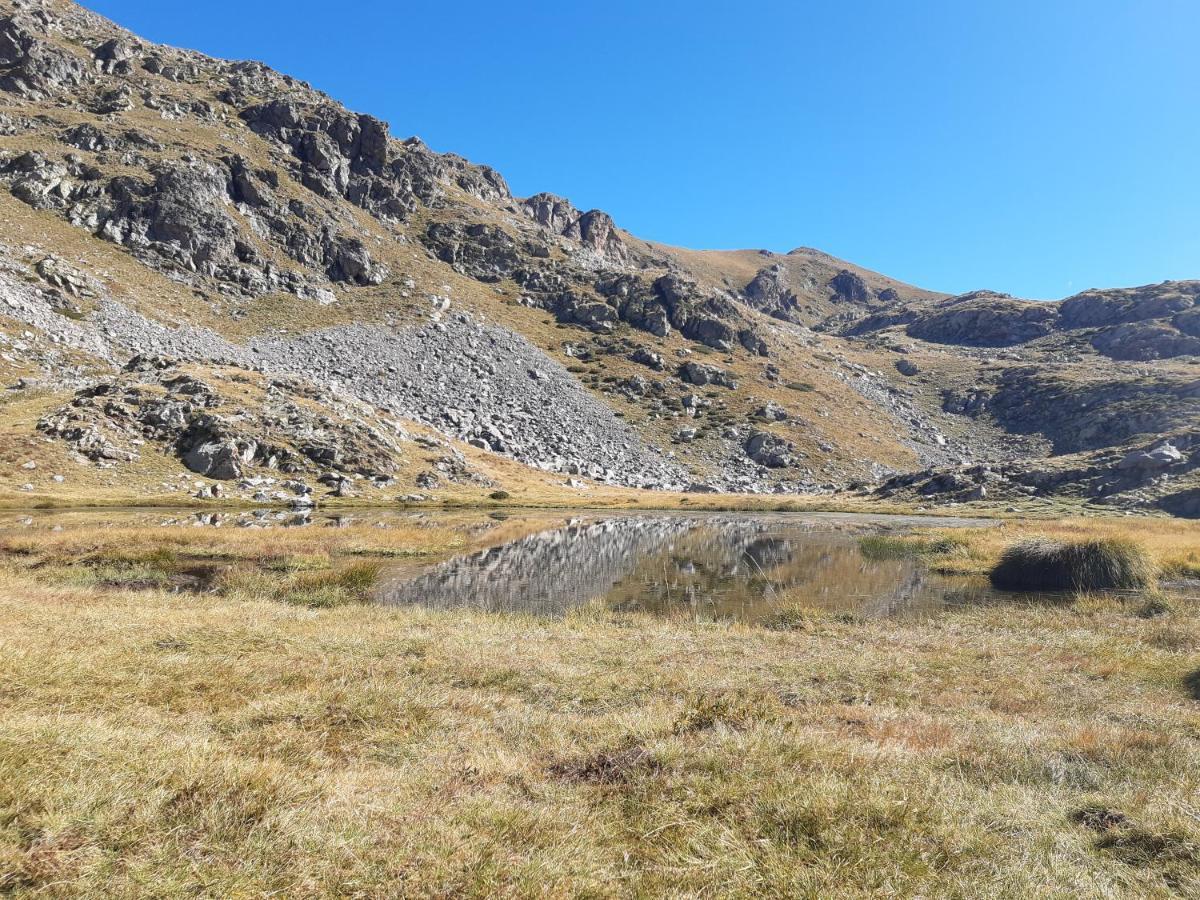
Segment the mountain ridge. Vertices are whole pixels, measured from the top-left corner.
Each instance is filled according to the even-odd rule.
[[[602,210],[582,210],[552,193],[517,198],[497,171],[392,135],[387,124],[256,62],[231,62],[149,43],[65,0],[4,1],[0,8],[0,203],[9,223],[0,289],[7,347],[2,379],[60,370],[64,354],[76,358],[42,418],[63,421],[52,401],[83,409],[99,378],[119,393],[172,391],[152,370],[113,375],[131,356],[164,356],[166,369],[205,380],[206,410],[175,397],[174,426],[142,421],[134,410],[84,415],[75,431],[101,436],[122,455],[104,462],[137,469],[145,456],[207,479],[214,471],[273,481],[283,458],[301,481],[358,479],[364,497],[416,479],[456,489],[435,467],[493,469],[499,456],[527,466],[537,483],[583,492],[602,486],[814,494],[862,489],[921,469],[1063,463],[1056,431],[1139,396],[1150,413],[1114,441],[1186,445],[1197,420],[1194,359],[1200,355],[1200,281],[1086,292],[1048,304],[979,291],[954,297],[908,285],[811,248],[789,251],[691,251],[632,236]],[[407,433],[433,429],[463,461],[432,463],[412,446],[393,450],[402,463],[356,467],[316,439],[286,446],[236,425],[240,417],[267,431],[281,428],[219,389],[230,365],[266,378],[299,376],[381,411]],[[1190,478],[1197,462],[1188,456],[1135,483],[1117,482],[1099,500],[1154,505]],[[98,464],[57,428],[43,428],[75,462]],[[1059,385],[1052,407],[1020,402],[1050,380]],[[1071,445],[1073,454],[1114,446],[1100,435]],[[504,479],[458,475],[465,491]],[[1098,364],[1110,375],[1105,389],[1094,384]]]

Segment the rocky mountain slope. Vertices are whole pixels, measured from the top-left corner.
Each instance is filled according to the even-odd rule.
[[[551,193],[515,198],[497,171],[392,135],[389,125],[258,63],[225,61],[146,42],[67,0],[0,0],[0,257],[0,429],[0,486],[61,497],[87,489],[156,497],[169,487],[268,501],[318,492],[374,498],[431,496],[461,484],[480,491],[532,484],[583,492],[598,483],[641,488],[800,493],[916,490],[923,498],[979,499],[971,471],[988,471],[992,494],[1035,492],[1185,512],[1200,462],[1195,436],[1200,422],[1200,281],[1085,293],[1058,303],[1035,303],[982,291],[955,298],[913,287],[814,251],[687,251],[636,238],[599,210],[583,211]],[[1117,480],[1084,475],[1013,480],[1019,472],[1077,473],[1170,445],[1165,466],[1126,468]]]

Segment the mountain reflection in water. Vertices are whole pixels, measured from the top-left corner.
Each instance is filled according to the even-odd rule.
[[[970,580],[931,574],[915,559],[868,560],[859,551],[858,534],[811,523],[731,515],[691,516],[626,516],[579,521],[472,554],[457,557],[417,575],[399,575],[385,582],[378,595],[381,602],[418,604],[437,609],[460,608],[558,617],[583,604],[601,600],[613,609],[755,622],[785,603],[878,616],[930,613],[949,605],[981,599],[991,592]]]

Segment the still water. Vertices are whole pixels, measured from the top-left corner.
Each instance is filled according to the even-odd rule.
[[[580,517],[489,548],[452,558],[421,571],[403,570],[391,573],[377,592],[381,602],[500,612],[519,612],[556,618],[583,604],[598,602],[616,610],[641,611],[706,620],[758,621],[784,606],[799,605],[868,616],[928,615],[953,605],[987,600],[994,595],[985,582],[933,574],[915,559],[867,559],[858,547],[862,535],[908,527],[908,522],[879,518],[727,514],[693,515],[654,514]]]

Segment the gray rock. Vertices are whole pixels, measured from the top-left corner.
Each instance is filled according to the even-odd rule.
[[[1146,451],[1133,451],[1123,457],[1117,465],[1119,470],[1155,470],[1167,468],[1184,460],[1184,455],[1174,446],[1168,442]]]
[[[783,438],[767,431],[758,431],[751,434],[745,445],[745,452],[753,461],[768,468],[784,468],[793,464],[794,458],[791,444]]]
[[[204,476],[222,480],[236,479],[242,477],[241,458],[237,445],[228,440],[220,441],[213,440],[196,444],[183,454],[182,459],[185,466],[190,470]]]

